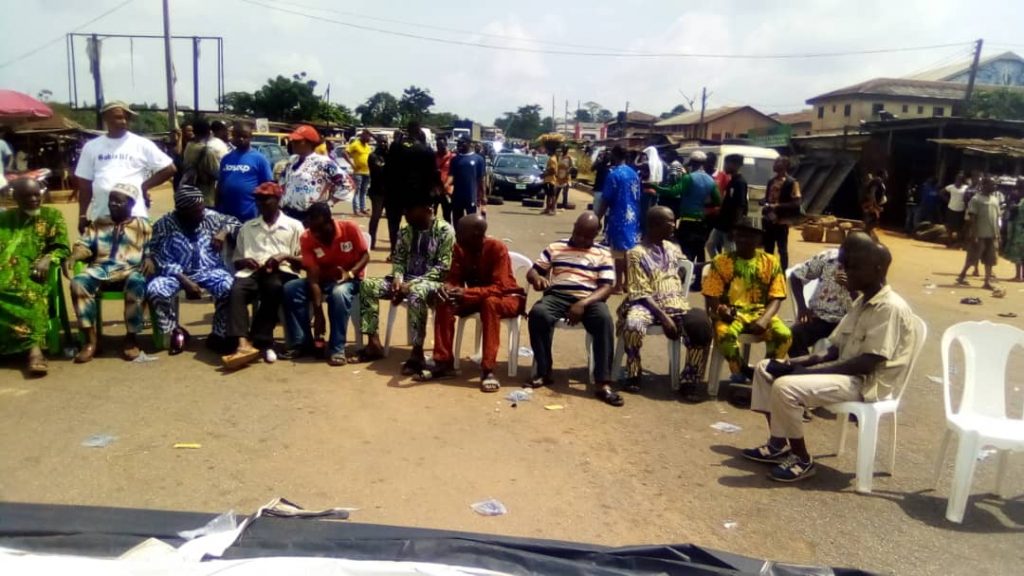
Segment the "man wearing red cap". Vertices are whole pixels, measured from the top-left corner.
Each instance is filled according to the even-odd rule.
[[[284,293],[284,283],[297,278],[302,266],[300,255],[300,238],[304,230],[300,222],[282,213],[279,206],[283,191],[279,184],[268,182],[258,186],[253,193],[261,215],[244,223],[239,230],[234,256],[235,278],[229,297],[229,318],[227,336],[238,339],[237,353],[223,358],[230,369],[258,358],[261,350],[266,362],[277,360],[273,347],[273,335]],[[255,303],[255,315],[250,325],[248,306]]]
[[[331,197],[335,188],[343,182],[344,176],[340,168],[330,157],[312,153],[321,140],[316,130],[310,125],[301,125],[289,135],[293,153],[282,177],[282,183],[284,191],[281,206],[286,214],[306,224],[306,214],[311,205],[319,201],[325,201]]]

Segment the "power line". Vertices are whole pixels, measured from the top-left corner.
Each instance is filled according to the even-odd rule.
[[[352,23],[268,4],[255,0],[239,0],[244,3],[323,22],[327,22],[346,27],[388,35],[443,44],[480,48],[503,51],[557,55],[629,58],[689,58],[767,60],[776,59],[805,59],[920,51],[966,45],[962,42],[936,45],[851,51],[792,54],[744,54],[667,52],[663,53],[615,52],[592,52],[504,46],[484,43],[440,38]]]
[[[52,45],[64,40],[68,33],[76,32],[94,23],[119,10],[135,0],[125,0],[119,4],[84,23],[74,28],[66,33],[56,37],[33,49],[0,64],[0,69],[25,59]]]

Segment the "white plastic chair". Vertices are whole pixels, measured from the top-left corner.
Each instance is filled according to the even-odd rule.
[[[680,386],[680,380],[682,349],[682,338],[675,340],[666,339],[668,350],[671,390],[678,390]],[[680,264],[679,273],[683,283],[683,299],[688,297],[694,271],[694,263],[688,260],[683,260]],[[616,334],[615,358],[613,378],[617,380],[622,379],[623,361],[625,354],[623,339]],[[648,328],[647,335],[664,335],[661,325],[652,325]]]
[[[959,323],[948,328],[942,337],[943,395],[947,428],[942,441],[935,468],[934,485],[938,484],[950,438],[955,433],[959,438],[953,477],[945,518],[956,523],[962,523],[979,452],[984,446],[993,446],[999,453],[996,492],[1005,498],[1004,490],[1009,451],[1024,451],[1024,420],[1008,418],[1005,404],[1005,374],[1010,352],[1017,346],[1024,347],[1024,331],[1012,326],[981,321]],[[959,409],[955,414],[952,409],[950,375],[950,350],[954,341],[961,343],[964,357],[964,384]]]
[[[516,377],[518,373],[518,360],[521,320],[521,315],[514,318],[501,319],[501,323],[506,332],[508,345],[508,377]],[[470,320],[475,320],[477,324],[474,349],[478,355],[482,353],[482,327],[480,323],[480,313],[476,313],[458,317],[456,328],[453,355],[453,366],[458,371],[460,364],[460,352],[466,323]],[[523,280],[533,264],[529,258],[521,254],[509,251],[509,257],[511,261],[513,274],[517,281]]]
[[[844,452],[848,427],[848,414],[852,414],[856,417],[858,429],[857,468],[856,469],[856,492],[867,494],[871,492],[880,418],[888,413],[892,415],[893,428],[890,461],[890,475],[895,469],[897,430],[897,417],[900,401],[913,372],[914,368],[927,336],[927,324],[919,317],[915,315],[913,321],[915,331],[912,357],[903,377],[902,382],[891,398],[874,402],[862,402],[854,401],[835,403],[825,407],[837,415],[837,420],[840,430],[837,451],[837,456]]]
[[[790,268],[785,271],[786,283],[787,291],[791,293],[788,298],[792,306],[793,314],[792,320],[795,322],[799,319],[799,311],[796,299],[792,294],[792,286],[793,273],[799,265]],[[820,281],[819,279],[815,279],[803,282],[803,294],[805,303],[809,304]]]

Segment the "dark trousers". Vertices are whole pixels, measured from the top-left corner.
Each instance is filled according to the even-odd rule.
[[[368,226],[368,230],[371,237],[371,249],[375,249],[376,245],[379,222],[382,216],[384,209],[384,199],[377,195],[370,195],[371,208],[371,216]]]
[[[453,200],[450,206],[450,218],[449,223],[454,225],[464,216],[468,214],[475,214],[477,211],[477,206],[474,204],[465,204],[465,203]]]
[[[557,322],[566,317],[569,309],[579,299],[562,293],[549,291],[530,310],[528,322],[531,344],[534,353],[535,375],[540,377],[549,376],[553,367],[552,346],[554,328]],[[610,382],[611,359],[614,345],[614,325],[612,317],[605,302],[599,302],[588,305],[585,309],[581,322],[593,339],[594,380],[597,384]]]
[[[456,223],[452,219],[452,202],[450,197],[446,194],[442,194],[437,201],[437,205],[435,207],[435,217],[437,214],[437,209],[439,205],[443,219],[453,225]]]
[[[764,250],[769,254],[773,254],[778,247],[778,254],[783,272],[788,268],[789,259],[788,252],[788,248],[789,226],[769,223],[765,222],[764,227],[763,242]]]
[[[256,347],[262,349],[269,348],[273,343],[273,332],[278,319],[284,291],[284,284],[297,276],[279,271],[270,273],[260,271],[247,278],[235,278],[229,297],[229,318],[227,336],[237,338],[249,336]],[[248,305],[256,303],[254,316],[250,325]]]
[[[797,357],[807,355],[818,340],[829,337],[838,324],[830,322],[817,318],[813,318],[810,322],[804,323],[796,323],[791,327],[792,337],[792,344],[789,350],[789,357]]]
[[[393,255],[397,243],[403,215],[403,210],[401,206],[396,204],[385,204],[385,213],[387,220],[390,245],[390,253]]]
[[[702,264],[705,260],[705,246],[709,233],[709,226],[704,221],[679,220],[676,231],[676,238],[684,255],[694,264],[694,270],[692,290],[701,292]]]

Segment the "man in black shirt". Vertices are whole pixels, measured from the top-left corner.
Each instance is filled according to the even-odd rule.
[[[717,215],[711,219],[712,229],[705,247],[708,253],[709,261],[718,254],[725,251],[735,251],[735,246],[731,237],[734,225],[741,218],[747,215],[748,207],[748,185],[740,171],[745,158],[740,154],[730,154],[724,158],[724,170],[728,175],[729,179],[728,184],[722,192],[722,204]]]

